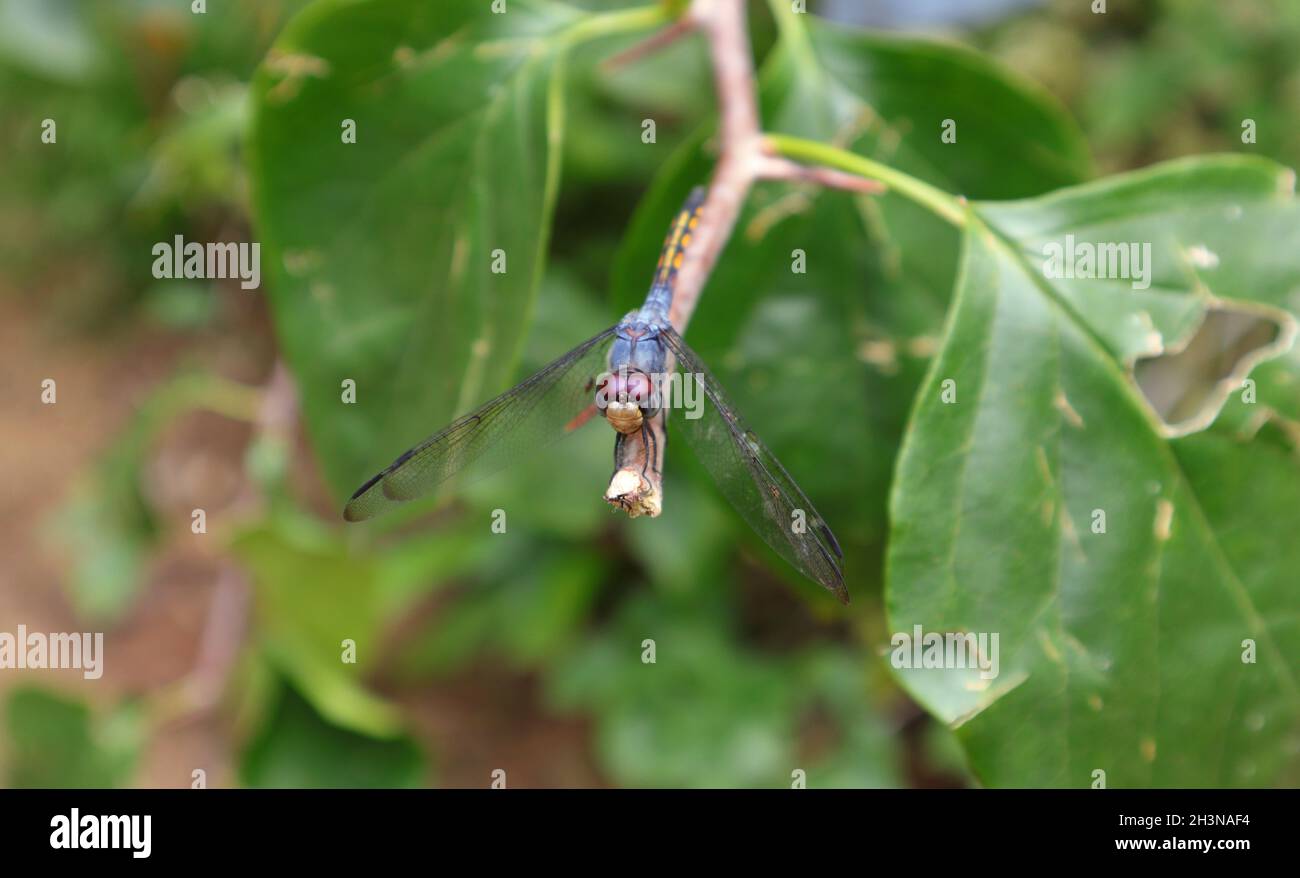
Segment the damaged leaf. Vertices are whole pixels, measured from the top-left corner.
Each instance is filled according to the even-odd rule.
[[[975,212],[1019,255],[1025,269],[1038,277],[1046,294],[1055,297],[1125,370],[1131,373],[1165,436],[1183,435],[1206,427],[1255,365],[1290,350],[1296,331],[1294,289],[1279,281],[1279,252],[1295,253],[1297,208],[1293,195],[1295,172],[1264,160],[1227,156],[1180,161],[1023,201],[978,204]]]
[[[919,396],[896,470],[887,579],[890,631],[996,635],[996,676],[969,669],[900,669],[899,680],[932,712],[956,728],[978,776],[989,785],[1086,787],[1103,771],[1107,787],[1274,785],[1296,761],[1296,724],[1300,716],[1300,629],[1293,614],[1300,547],[1294,537],[1294,509],[1300,506],[1300,472],[1284,444],[1222,427],[1172,442],[1170,437],[1206,426],[1230,398],[1238,424],[1241,408],[1292,405],[1291,367],[1249,371],[1255,363],[1290,352],[1300,300],[1300,211],[1290,191],[1295,175],[1267,162],[1234,157],[1180,162],[1023,202],[976,205],[969,211],[962,266],[945,337]],[[1079,254],[1111,244],[1138,244],[1127,276],[1087,277]],[[1058,250],[1075,256],[1073,277],[1047,263]],[[1249,373],[1257,398],[1237,398]]]

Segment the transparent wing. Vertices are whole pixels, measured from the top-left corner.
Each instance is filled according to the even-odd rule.
[[[502,468],[512,460],[558,438],[594,400],[594,379],[605,369],[608,350],[617,328],[612,326],[537,372],[531,377],[458,420],[398,457],[391,465],[359,487],[345,507],[344,518],[352,522],[370,518],[396,503],[421,497],[463,469],[472,480]]]
[[[670,329],[660,333],[677,360],[677,368],[686,375],[696,375],[708,400],[699,419],[687,418],[685,410],[674,409],[674,422],[717,483],[722,493],[751,527],[764,541],[797,569],[832,592],[843,603],[849,602],[841,568],[842,552],[832,532],[790,475],[763,442],[743,422],[712,375],[676,332]]]

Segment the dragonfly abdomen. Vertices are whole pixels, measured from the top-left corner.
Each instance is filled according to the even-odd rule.
[[[685,253],[692,243],[707,191],[703,186],[694,188],[673,222],[665,239],[650,289],[643,307],[643,314],[667,315],[670,306],[677,274],[684,260]]]

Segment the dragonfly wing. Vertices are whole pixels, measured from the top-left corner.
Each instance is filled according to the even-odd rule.
[[[343,515],[349,522],[368,519],[395,503],[411,500],[426,494],[462,470],[471,480],[501,469],[511,461],[565,434],[566,428],[594,399],[593,379],[606,369],[607,353],[617,327],[611,327],[556,360],[516,386],[478,408],[399,456],[391,465],[361,486],[348,502]]]
[[[670,329],[661,333],[684,376],[692,376],[701,385],[707,403],[698,419],[679,407],[674,413],[676,424],[733,507],[768,545],[801,572],[833,593],[843,603],[849,602],[841,568],[842,552],[832,532],[787,471],[753,431],[747,428],[713,376],[677,333]]]

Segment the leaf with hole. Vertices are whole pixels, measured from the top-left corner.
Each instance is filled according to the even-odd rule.
[[[1295,727],[1300,714],[1300,628],[1295,618],[1295,570],[1300,561],[1291,511],[1300,503],[1295,448],[1216,430],[1170,441],[1210,421],[1254,362],[1286,352],[1293,338],[1300,259],[1272,248],[1294,237],[1300,215],[1287,169],[1250,159],[1212,158],[1179,162],[1022,202],[974,204],[968,215],[962,268],[942,348],[919,395],[898,464],[892,501],[887,597],[890,631],[989,635],[985,674],[972,669],[899,668],[899,680],[931,711],[957,728],[977,776],[991,785],[1087,787],[1104,770],[1109,786],[1273,785],[1295,761]],[[1071,236],[1076,254],[1114,242],[1149,245],[1145,277],[1060,277],[1046,263]],[[1169,357],[1157,394],[1147,363]],[[1261,383],[1261,400],[1286,389]]]

